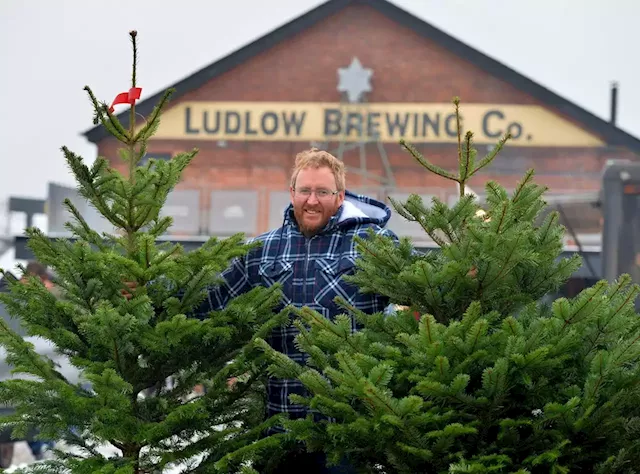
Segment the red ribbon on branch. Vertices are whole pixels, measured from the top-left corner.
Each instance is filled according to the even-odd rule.
[[[113,113],[114,109],[114,105],[127,103],[133,105],[136,100],[140,98],[142,88],[138,87],[132,87],[128,92],[124,92],[117,95],[109,109],[109,113]]]

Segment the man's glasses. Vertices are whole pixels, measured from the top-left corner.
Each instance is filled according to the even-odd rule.
[[[311,194],[315,194],[317,199],[321,200],[329,198],[338,194],[340,192],[321,188],[314,191],[311,188],[303,187],[301,188],[294,188],[294,193],[300,197],[309,198]]]

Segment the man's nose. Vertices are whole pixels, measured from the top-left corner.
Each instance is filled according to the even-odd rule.
[[[315,193],[316,192],[312,192],[307,200],[308,203],[314,204],[319,202],[319,201]]]

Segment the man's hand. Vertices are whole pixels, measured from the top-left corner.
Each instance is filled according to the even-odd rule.
[[[130,300],[133,296],[131,292],[135,290],[137,287],[137,283],[135,282],[124,282],[127,287],[130,291],[126,290],[128,289],[123,289],[121,290],[121,294],[128,300]]]

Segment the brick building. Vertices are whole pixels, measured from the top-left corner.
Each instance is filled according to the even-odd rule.
[[[281,224],[283,207],[288,203],[288,178],[295,154],[313,144],[339,155],[348,166],[348,188],[382,198],[415,193],[451,201],[457,191],[449,182],[423,170],[397,143],[403,136],[440,167],[456,167],[456,137],[451,98],[459,95],[466,127],[474,131],[480,157],[509,129],[515,136],[490,169],[470,184],[479,193],[488,179],[494,179],[511,189],[529,167],[536,168],[537,181],[550,187],[550,196],[598,194],[603,166],[609,159],[636,159],[640,150],[640,140],[601,119],[401,9],[384,0],[331,0],[175,84],[176,92],[148,152],[151,157],[170,159],[173,154],[197,147],[200,151],[168,205],[176,220],[175,232],[186,234],[222,234],[239,231],[255,234]],[[125,170],[117,157],[115,141],[100,126],[87,131],[86,137],[98,146],[98,153]],[[575,224],[581,232],[598,233],[597,213],[589,206],[573,212],[581,217]],[[403,235],[422,235],[396,215],[390,226]],[[138,103],[136,111],[143,116],[149,114],[161,92]],[[342,82],[364,91],[355,104],[348,92],[338,91]],[[127,125],[127,110],[118,116]]]

